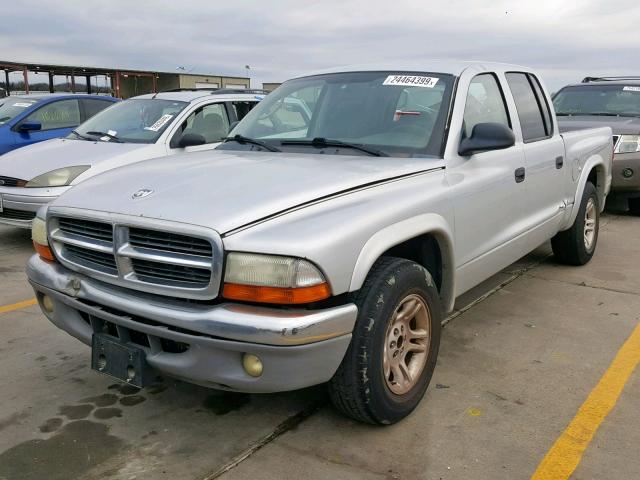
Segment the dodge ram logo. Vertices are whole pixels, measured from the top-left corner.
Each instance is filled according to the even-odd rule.
[[[133,200],[134,199],[138,199],[146,197],[152,194],[154,190],[148,189],[140,189],[132,195]]]

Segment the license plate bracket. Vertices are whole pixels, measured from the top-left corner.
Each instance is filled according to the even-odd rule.
[[[124,343],[108,335],[100,333],[97,333],[92,336],[92,351],[91,368],[99,372],[115,378],[128,384],[141,388],[153,383],[153,371],[146,361],[146,354],[143,349]]]

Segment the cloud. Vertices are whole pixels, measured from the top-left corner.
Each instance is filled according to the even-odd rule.
[[[636,58],[637,20],[640,16],[640,3],[626,0],[565,2],[554,0],[521,1],[451,0],[436,1],[326,0],[320,2],[304,2],[288,0],[221,2],[199,1],[166,2],[153,1],[65,2],[22,0],[20,9],[5,9],[1,18],[0,42],[3,60],[44,62],[175,71],[177,66],[185,66],[195,72],[244,75],[244,66],[250,64],[254,86],[264,81],[281,81],[306,72],[338,65],[383,61],[424,59],[427,70],[429,58],[446,58],[503,61],[531,66],[542,70],[549,86],[554,89],[587,75],[635,73],[627,60]]]

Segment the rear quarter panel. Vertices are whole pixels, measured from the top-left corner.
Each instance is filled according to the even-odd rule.
[[[565,157],[569,163],[565,185],[568,201],[571,207],[568,211],[562,230],[570,228],[576,217],[587,180],[591,171],[595,169],[597,173],[597,187],[600,207],[604,209],[605,202],[611,186],[611,180],[613,149],[612,132],[610,127],[596,128],[565,132],[561,134],[565,145]]]

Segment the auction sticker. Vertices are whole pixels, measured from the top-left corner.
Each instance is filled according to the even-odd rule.
[[[625,86],[624,88],[623,86],[623,91],[627,91],[640,92],[640,87],[632,86]]]
[[[145,130],[155,131],[156,132],[158,131],[168,123],[173,117],[174,116],[170,114],[166,114],[162,116],[154,123],[154,124],[148,127],[145,127]]]
[[[17,102],[19,103],[15,103],[11,106],[17,107],[26,108],[30,107],[33,103],[21,102]]]
[[[433,88],[437,83],[439,79],[434,77],[424,76],[395,75],[389,75],[383,83],[383,85],[404,86],[411,86],[429,88]]]

